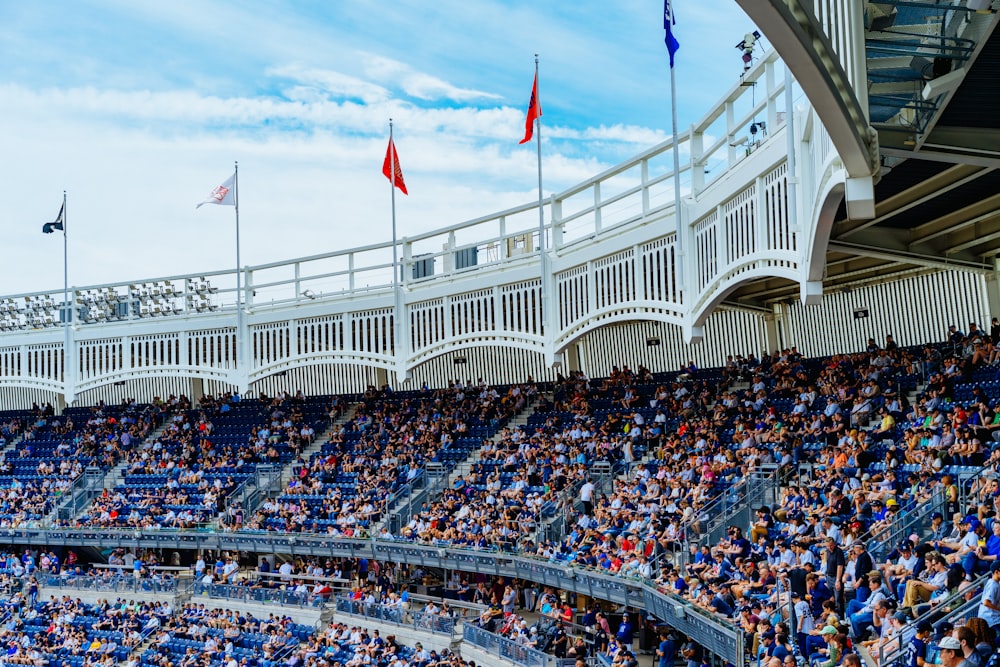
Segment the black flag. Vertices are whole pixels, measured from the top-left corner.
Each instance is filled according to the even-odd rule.
[[[65,202],[60,210],[56,219],[54,222],[44,223],[42,229],[43,233],[48,234],[52,233],[57,230],[64,230],[64,214]]]

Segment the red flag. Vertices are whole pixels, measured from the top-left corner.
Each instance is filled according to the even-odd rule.
[[[403,194],[408,194],[406,186],[403,177],[397,153],[392,138],[390,137],[386,155],[383,166],[383,173],[390,181],[394,186],[399,188]]]
[[[518,143],[522,144],[531,140],[533,136],[534,125],[537,118],[542,116],[542,112],[539,101],[537,91],[537,71],[536,73],[532,88],[531,96],[528,107],[525,128],[525,137]]]

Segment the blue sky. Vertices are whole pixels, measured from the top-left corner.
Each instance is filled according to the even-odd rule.
[[[40,233],[40,224],[55,217],[64,188],[69,192],[70,283],[84,285],[222,269],[234,265],[231,209],[193,207],[239,163],[243,263],[262,263],[387,240],[391,232],[387,184],[381,174],[389,117],[394,118],[400,161],[411,196],[397,200],[399,236],[427,231],[535,199],[535,149],[519,145],[536,53],[540,55],[545,191],[560,191],[668,137],[670,124],[669,76],[659,0],[540,2],[486,0],[283,2],[54,0],[0,3],[0,219],[7,258],[0,266],[0,292],[7,294],[62,287],[62,243]],[[681,127],[699,118],[738,78],[742,68],[735,45],[753,26],[733,0],[674,0],[680,49],[677,64]]]

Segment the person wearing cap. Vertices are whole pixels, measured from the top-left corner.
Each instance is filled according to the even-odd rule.
[[[979,537],[977,533],[981,528],[981,523],[977,517],[970,515],[962,518],[962,526],[965,534],[957,542],[953,541],[937,541],[931,544],[934,548],[943,553],[947,554],[947,559],[949,563],[955,563],[960,562],[965,555],[973,551],[978,547]]]
[[[806,651],[807,638],[814,629],[815,625],[815,620],[812,614],[808,603],[802,598],[802,594],[798,591],[793,590],[791,593],[791,598],[794,614],[797,625],[795,629],[796,633],[796,642],[802,651]]]
[[[772,657],[775,646],[775,639],[776,633],[772,630],[768,630],[760,634],[760,644],[757,651],[757,665],[767,665],[768,659]]]
[[[809,657],[811,667],[834,667],[840,661],[840,645],[833,640],[838,634],[836,627],[828,625],[823,628],[819,634],[826,641],[826,647],[819,649]]]
[[[961,643],[951,635],[941,638],[936,647],[940,654],[941,664],[945,667],[972,667],[965,659]]]
[[[981,525],[976,529],[977,545],[962,557],[962,566],[968,578],[972,579],[975,575],[987,572],[992,564],[1000,559],[1000,521],[994,520],[991,527],[991,533],[985,540],[985,545],[979,544],[986,532],[985,526]]]
[[[931,513],[931,520],[930,533],[927,537],[928,541],[942,540],[948,535],[949,525],[945,524],[943,514],[936,511]]]
[[[925,659],[928,643],[933,631],[933,626],[928,620],[921,620],[916,627],[916,631],[914,635],[907,644],[906,649],[904,667],[929,667],[930,664]]]
[[[897,548],[898,556],[895,563],[890,562],[883,565],[883,573],[889,582],[896,581],[907,578],[913,575],[917,566],[919,565],[920,559],[916,553],[910,540],[904,540]]]
[[[1000,561],[994,561],[990,567],[991,575],[984,587],[980,603],[977,612],[977,616],[985,621],[995,632],[1000,630]]]

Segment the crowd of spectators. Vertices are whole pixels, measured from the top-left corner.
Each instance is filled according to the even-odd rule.
[[[50,509],[65,484],[91,463],[107,468],[126,460],[125,484],[98,497],[80,525],[185,528],[219,515],[246,472],[261,463],[293,463],[293,481],[249,519],[233,518],[233,528],[364,536],[384,517],[395,494],[433,462],[452,465],[477,448],[478,460],[394,534],[383,526],[378,536],[427,543],[522,550],[579,567],[656,580],[658,585],[744,628],[751,643],[773,657],[774,647],[789,645],[831,667],[857,649],[877,655],[893,642],[906,644],[931,612],[940,617],[964,600],[992,590],[990,573],[1000,558],[1000,495],[994,474],[1000,461],[1000,381],[996,322],[988,334],[971,324],[966,334],[952,326],[947,343],[902,349],[888,334],[881,344],[871,339],[863,352],[807,360],[794,348],[763,356],[731,357],[723,369],[699,370],[693,363],[669,375],[621,366],[598,382],[577,371],[557,381],[551,401],[530,382],[501,389],[470,383],[403,394],[370,388],[353,414],[308,461],[300,454],[317,435],[303,413],[306,397],[283,395],[254,403],[264,417],[235,444],[219,437],[218,425],[250,407],[237,397],[203,397],[196,409],[183,400],[114,410],[99,405],[86,414],[35,415],[0,474],[32,468],[33,480],[18,475],[0,493],[0,520],[15,525]],[[709,532],[714,504],[762,468],[777,470],[783,485],[778,505],[759,507],[750,526],[731,526],[723,538]],[[537,398],[536,412],[526,427],[503,428],[507,419]],[[567,521],[561,539],[538,540],[539,528],[553,517]],[[931,525],[915,523],[912,534],[895,535],[905,516],[926,515]],[[685,567],[673,564],[679,547],[698,543]],[[170,424],[159,438],[144,440],[161,416]],[[341,416],[347,406],[326,400],[323,414]],[[985,601],[977,616],[994,626]],[[932,502],[939,511],[921,513]]]
[[[295,397],[283,392],[275,397],[244,400],[238,394],[204,395],[194,409],[184,396],[153,402],[165,424],[161,434],[126,451],[122,482],[94,499],[87,512],[73,521],[72,525],[112,527],[149,530],[167,528],[182,529],[202,526],[217,520],[237,528],[243,525],[242,506],[232,507],[226,500],[262,465],[283,465],[313,441],[318,417],[325,418],[325,406],[319,407],[299,393]]]
[[[307,461],[301,458],[296,461],[293,478],[280,496],[266,501],[246,526],[250,529],[324,533],[339,536],[367,535],[385,514],[401,489],[418,481],[427,463],[440,463],[450,469],[532,400],[536,390],[533,382],[502,388],[456,382],[446,389],[395,394],[386,388],[377,391],[373,386],[366,392],[350,420],[331,433],[327,442]],[[424,525],[421,530],[425,532],[434,529]]]
[[[156,426],[156,416],[150,406],[124,402],[118,406],[109,406],[103,403],[87,408],[68,408],[59,416],[55,415],[51,405],[35,406],[30,412],[5,420],[2,427],[3,439],[11,444],[0,462],[0,526],[13,528],[38,525],[57,507],[63,496],[88,467],[95,467],[105,472],[118,463],[137,443],[142,442]]]

